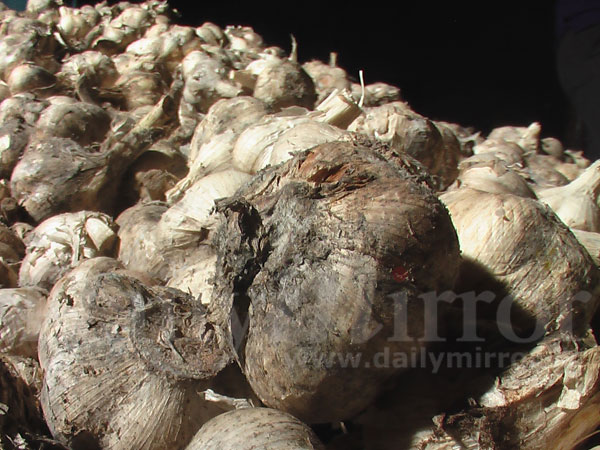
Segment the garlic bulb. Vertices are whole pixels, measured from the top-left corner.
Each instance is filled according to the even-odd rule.
[[[246,51],[255,50],[253,51],[258,51],[264,48],[263,38],[255,32],[251,27],[233,26],[227,26],[223,32],[228,41],[228,47],[233,50]]]
[[[190,173],[166,194],[169,204],[179,199],[188,188],[203,177],[212,173],[233,168],[242,172],[253,174],[270,165],[275,165],[287,160],[296,152],[302,151],[323,143],[339,140],[350,134],[339,128],[331,125],[324,121],[338,119],[348,115],[327,115],[327,111],[318,111],[308,114],[303,110],[290,112],[285,111],[275,115],[261,117],[265,110],[259,107],[251,110],[251,114],[241,114],[239,125],[216,135],[194,152],[198,142],[211,135],[210,123],[205,126],[202,122],[198,127],[192,141],[192,151]],[[215,112],[215,117],[221,116]]]
[[[564,153],[566,162],[574,162],[577,166],[584,169],[590,166],[591,162],[583,156],[583,152],[581,151],[565,150]]]
[[[152,15],[148,10],[142,7],[132,6],[126,8],[117,17],[112,20],[104,27],[102,35],[92,44],[92,49],[110,55],[125,49],[131,43],[143,35],[145,30],[152,25]]]
[[[27,288],[0,289],[0,353],[24,356],[36,359],[38,338],[40,329],[45,316],[47,291],[37,288],[25,287]]]
[[[80,102],[75,102],[70,104],[64,103],[52,104],[41,113],[36,125],[36,139],[48,139],[52,137],[68,138],[83,146],[103,141],[110,129],[112,117],[102,108],[92,104]]]
[[[218,257],[213,295],[209,307],[254,391],[266,405],[288,412],[309,423],[338,421],[352,416],[369,404],[379,392],[386,379],[401,370],[393,368],[378,370],[361,366],[355,370],[345,369],[329,356],[358,352],[367,360],[385,347],[398,352],[423,343],[390,341],[394,304],[388,295],[406,293],[409,300],[423,291],[443,291],[453,286],[459,261],[458,243],[449,216],[430,188],[423,183],[424,172],[414,159],[400,154],[389,161],[372,149],[356,142],[330,142],[298,154],[288,161],[261,172],[231,197],[216,203],[220,219],[214,242]],[[410,331],[420,335],[423,324],[422,303],[410,301]],[[249,330],[227,337],[238,320],[248,317]]]
[[[253,92],[253,96],[263,101],[276,112],[284,108],[296,105],[310,109],[314,108],[317,97],[314,83],[310,77],[298,63],[288,60],[284,60],[277,64],[267,66],[258,74]]]
[[[460,158],[460,147],[454,145],[447,147],[441,134],[433,122],[411,111],[407,105],[401,102],[393,102],[382,106],[365,109],[365,114],[357,119],[350,125],[349,130],[367,135],[392,146],[396,151],[405,152],[424,164],[438,180],[437,185],[442,189],[450,185],[455,179],[458,173],[457,165]]]
[[[184,248],[199,241],[197,239],[203,240],[203,236],[210,227],[211,223],[210,213],[214,207],[215,200],[233,195],[240,186],[249,180],[252,176],[237,170],[229,169],[224,171],[213,173],[198,180],[188,188],[182,198],[171,206],[162,216],[157,226],[157,231],[161,236],[161,245],[165,247],[164,251],[171,249]]]
[[[476,161],[470,162],[462,169],[460,164],[461,170],[455,184],[457,188],[462,188],[466,187],[494,194],[511,194],[527,198],[536,198],[535,194],[524,179],[518,174],[512,170],[502,160],[492,160],[490,161]]]
[[[488,136],[488,139],[515,143],[521,147],[525,152],[530,154],[539,153],[541,146],[540,138],[541,126],[538,122],[534,122],[527,127],[522,127],[506,126],[493,129]]]
[[[197,394],[203,390],[214,387],[214,376],[229,362],[215,338],[202,306],[191,297],[175,289],[148,286],[126,272],[120,270],[117,262],[108,258],[95,258],[84,262],[62,279],[52,291],[48,300],[48,313],[40,334],[39,355],[44,375],[42,402],[45,418],[55,438],[73,447],[153,450],[184,447],[204,422],[218,414],[220,409]]]
[[[49,104],[48,101],[36,99],[34,95],[29,93],[22,93],[8,98],[1,103],[0,104],[0,123],[3,124],[12,119],[17,119],[22,120],[26,124],[31,126],[35,125],[41,113]]]
[[[51,289],[55,282],[71,269],[79,264],[81,260],[93,258],[97,256],[115,256],[118,238],[115,224],[107,214],[85,211],[75,213],[68,213],[56,215],[46,220],[36,227],[28,239],[27,252],[20,269],[19,276],[19,282],[21,286],[38,286],[47,289]]]
[[[228,98],[235,97],[241,93],[240,89],[227,79],[227,71],[225,67],[221,62],[205,53],[200,51],[191,51],[184,59],[182,63],[185,84],[183,98],[189,103],[193,105],[201,112],[206,112],[214,103],[223,98]]]
[[[492,139],[487,138],[484,142],[479,143],[473,147],[473,153],[476,155],[489,155],[501,160],[510,165],[515,164],[522,164],[524,157],[524,150],[514,142]]]
[[[209,143],[213,137],[225,133],[236,136],[250,126],[254,124],[267,114],[268,109],[264,103],[259,100],[252,97],[243,96],[227,99],[221,99],[212,105],[194,132],[192,140],[189,158],[192,164],[196,164],[198,158],[204,159],[199,155],[202,145]]]
[[[130,165],[162,135],[171,129],[176,117],[179,96],[182,82],[175,81],[170,92],[166,95],[138,121],[113,128],[101,145],[100,151],[92,146],[84,148],[72,140],[64,138],[53,138],[31,142],[22,158],[12,172],[11,181],[11,192],[33,219],[38,222],[58,213],[88,210],[112,211],[116,203],[120,179]]]
[[[342,130],[320,122],[312,121],[305,116],[287,117],[277,117],[273,116],[245,130],[236,141],[231,154],[233,167],[248,173],[255,173],[267,166],[277,164],[290,158],[292,152],[308,149],[322,143],[339,140],[346,134]]]
[[[120,245],[119,247],[118,258],[128,269],[141,273],[150,274],[156,271],[157,261],[159,261],[160,255],[157,248],[158,243],[153,238],[155,229],[162,215],[168,208],[166,204],[159,202],[151,202],[149,203],[139,203],[125,210],[117,217],[116,222],[119,227],[118,233]],[[160,278],[167,276],[163,273]]]
[[[277,410],[266,408],[243,408],[227,412],[216,417],[204,424],[185,450],[221,450],[225,449],[248,450],[259,448],[266,450],[325,450],[324,446],[309,427],[291,415]]]
[[[401,96],[401,92],[399,88],[383,82],[378,82],[369,84],[363,87],[360,83],[352,83],[351,86],[352,95],[357,102],[362,98],[364,107],[373,107],[380,106],[402,100]]]
[[[223,32],[220,27],[213,23],[209,22],[205,22],[205,23],[196,29],[196,33],[202,41],[203,41],[207,44],[217,46],[224,44],[227,38]]]
[[[332,93],[335,89],[342,90],[351,88],[351,84],[345,70],[335,65],[327,64],[317,60],[313,60],[302,65],[303,68],[313,80],[318,96],[317,103],[320,103]]]
[[[440,198],[448,208],[458,235],[464,262],[462,271],[469,274],[467,285],[463,287],[466,292],[474,285],[492,289],[500,302],[508,293],[524,316],[516,320],[514,326],[529,328],[535,322],[548,332],[572,325],[575,332],[579,333],[586,329],[591,313],[595,310],[597,281],[599,274],[588,254],[565,225],[544,205],[535,200],[508,194],[493,194],[468,188],[464,188],[442,194]],[[592,300],[584,305],[574,300],[581,291],[591,292]],[[502,292],[492,286],[500,282],[508,292]]]
[[[494,383],[489,383],[489,379],[477,380],[490,386],[483,395],[478,394],[472,402],[475,406],[468,407],[456,413],[442,414],[433,419],[437,422],[442,421],[444,432],[440,432],[440,428],[429,425],[428,429],[415,433],[410,440],[410,448],[424,448],[432,450],[447,450],[457,448],[517,448],[525,450],[537,450],[541,449],[566,450],[576,448],[594,433],[600,423],[595,411],[600,400],[598,372],[600,368],[600,349],[597,345],[588,346],[579,343],[580,349],[572,338],[566,336],[561,339],[546,339],[497,377]]]
[[[589,167],[576,179],[567,185],[563,186],[546,189],[538,193],[539,200],[550,206],[562,221],[569,227],[586,231],[600,232],[600,206],[598,206],[598,197],[600,193],[600,161],[597,161]]]
[[[12,94],[16,94],[24,92],[36,92],[39,94],[49,91],[50,88],[54,87],[56,80],[55,76],[44,68],[31,63],[24,63],[13,68],[10,72],[10,74],[7,79],[7,83]]]
[[[70,56],[64,60],[60,71],[57,76],[61,82],[72,89],[76,89],[81,80],[82,75],[85,77],[85,81],[91,87],[109,88],[113,86],[119,76],[113,59],[97,51],[87,51]]]
[[[78,9],[61,6],[58,10],[60,18],[56,26],[62,39],[72,47],[83,47],[85,44],[84,40],[88,34],[100,21],[101,17],[97,10],[88,5],[85,5]]]

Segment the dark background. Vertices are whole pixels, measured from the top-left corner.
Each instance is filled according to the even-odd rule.
[[[348,3],[316,2],[283,2],[277,7],[248,2],[230,4],[226,2],[211,1],[195,6],[188,2],[172,0],[171,4],[181,12],[183,22],[196,25],[208,20],[223,26],[230,24],[251,26],[270,44],[290,50],[290,33],[294,34],[299,44],[299,60],[304,61],[316,58],[327,61],[330,50],[338,53],[338,64],[354,76],[363,68],[366,82],[384,81],[400,87],[404,98],[416,111],[429,117],[473,126],[487,133],[492,127],[508,124],[526,125],[535,120],[542,122],[544,136],[552,135],[565,140],[568,120],[567,105],[558,83],[555,65],[555,31],[554,2],[550,0],[533,0],[494,2],[456,1],[452,2],[408,1],[392,3],[360,2],[353,6]]]
[[[294,34],[299,44],[299,58],[301,62],[317,58],[327,61],[330,50],[338,53],[338,64],[354,76],[363,68],[366,82],[384,81],[400,87],[404,98],[418,112],[431,118],[456,122],[487,132],[493,127],[510,124],[526,125],[533,121],[541,121],[544,136],[555,136],[568,143],[568,107],[558,84],[555,65],[554,0],[530,0],[494,2],[456,1],[452,2],[406,1],[383,3],[368,0],[354,4],[338,2],[296,1],[281,1],[275,6],[254,1],[240,3],[217,0],[198,2],[170,0],[170,4],[181,12],[178,22],[197,26],[209,20],[219,25],[250,25],[264,38],[266,43],[290,50],[290,34]],[[79,5],[95,1],[77,1]]]

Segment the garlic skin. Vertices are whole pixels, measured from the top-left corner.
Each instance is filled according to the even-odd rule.
[[[468,188],[464,188],[441,194],[440,200],[447,206],[459,238],[463,262],[461,271],[469,275],[467,286],[460,287],[468,291],[471,284],[486,283],[484,289],[500,281],[507,293],[492,289],[496,295],[510,294],[517,306],[527,314],[514,325],[528,327],[532,326],[531,319],[544,326],[547,333],[569,326],[573,319],[573,332],[577,334],[585,331],[598,300],[598,282],[600,275],[591,258],[567,227],[550,209],[538,201],[509,194],[493,194]],[[571,301],[582,291],[592,293],[592,299],[586,304]],[[479,266],[488,273],[485,277],[477,277],[475,268]]]
[[[374,138],[389,145],[399,152],[405,152],[423,164],[435,178],[437,187],[442,190],[449,186],[456,178],[458,171],[457,165],[462,156],[460,146],[452,144],[448,145],[433,122],[414,112],[404,102],[394,102],[377,107],[365,108],[364,114],[359,117],[350,125],[348,129]]]
[[[122,269],[116,261],[109,258],[96,258],[84,262],[61,280],[52,291],[48,299],[48,312],[40,333],[39,356],[44,378],[41,400],[45,418],[54,437],[66,445],[83,448],[159,450],[170,448],[184,448],[203,423],[221,412],[219,407],[205,400],[197,392],[214,387],[213,378],[228,362],[211,336],[210,326],[205,317],[204,309],[189,296],[174,289],[146,285]],[[182,320],[181,313],[186,314],[190,321]]]
[[[600,233],[575,229],[572,228],[571,230],[577,239],[583,246],[588,252],[594,261],[595,265],[600,267]]]
[[[585,231],[600,232],[600,208],[598,204],[598,197],[600,193],[600,161],[597,161],[589,167],[577,178],[570,183],[564,186],[546,189],[538,193],[539,200],[548,205],[566,225],[572,228]]]
[[[37,286],[50,290],[55,283],[61,277],[72,268],[78,265],[81,260],[93,258],[97,256],[115,256],[118,241],[117,228],[110,216],[101,213],[86,211],[82,211],[75,213],[67,213],[54,216],[46,220],[35,228],[28,239],[27,251],[19,272],[19,286]]]
[[[448,190],[456,189],[465,187],[495,194],[511,194],[527,198],[536,198],[535,194],[524,179],[517,173],[509,168],[502,160],[478,161],[467,162],[465,159],[464,169],[459,165],[461,169],[460,173],[455,183]]]
[[[43,289],[32,287],[24,288],[0,289],[0,353],[15,355],[37,359],[38,336],[46,311],[46,300],[48,292]]]
[[[204,424],[185,450],[222,450],[226,449],[247,450],[258,448],[266,450],[325,450],[325,446],[321,443],[310,428],[292,415],[273,409],[252,407],[239,409],[227,412],[216,417]]]
[[[383,347],[405,351],[407,342],[390,342],[393,303],[387,294],[406,292],[410,301],[417,292],[444,291],[454,285],[459,256],[457,239],[446,210],[426,183],[426,172],[414,159],[376,143],[362,144],[357,140],[328,142],[296,154],[288,161],[260,172],[232,196],[217,202],[218,226],[214,232],[213,244],[219,256],[210,311],[224,336],[254,391],[266,405],[288,412],[309,423],[327,423],[352,417],[373,401],[387,379],[402,369],[387,368],[380,371],[362,367],[350,371],[335,363],[328,365],[326,355],[358,351],[367,359]],[[249,330],[228,339],[235,315],[249,318]],[[423,312],[417,300],[409,328],[417,334],[421,331]],[[376,326],[370,311],[377,311],[381,332],[374,336],[370,334]],[[269,343],[277,341],[277,350]],[[237,344],[243,342],[243,351]]]
[[[538,153],[541,147],[540,135],[541,131],[541,125],[537,122],[533,122],[527,127],[522,127],[506,126],[493,129],[488,136],[488,139],[493,140],[504,141],[514,143],[518,145],[527,153],[533,154]]]

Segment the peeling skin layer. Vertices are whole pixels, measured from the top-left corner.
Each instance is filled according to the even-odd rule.
[[[249,331],[245,336],[233,327],[232,348],[238,349],[239,360],[255,392],[269,406],[287,411],[306,421],[319,422],[341,420],[358,412],[376,395],[382,382],[393,373],[393,369],[347,368],[326,362],[328,355],[362,351],[365,361],[386,347],[396,351],[412,348],[413,342],[391,342],[387,339],[393,335],[394,301],[390,294],[408,294],[409,336],[422,336],[423,308],[415,299],[419,293],[429,291],[441,292],[452,288],[459,260],[457,238],[446,210],[426,184],[423,172],[412,158],[393,154],[383,147],[373,149],[350,142],[335,142],[318,146],[273,169],[263,171],[231,198],[217,204],[224,218],[216,238],[218,261],[212,312],[229,333],[230,324],[249,316]],[[238,319],[229,318],[233,311]]]
[[[203,423],[223,410],[205,401],[199,392],[212,386],[212,377],[228,363],[201,308],[189,295],[175,289],[147,286],[121,270],[117,261],[107,258],[97,258],[85,261],[58,282],[49,297],[47,318],[40,334],[39,355],[44,374],[42,402],[45,417],[54,437],[76,450],[93,448],[161,450],[167,448],[183,448]]]

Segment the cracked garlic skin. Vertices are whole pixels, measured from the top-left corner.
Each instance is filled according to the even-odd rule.
[[[109,258],[95,258],[84,262],[63,278],[53,289],[48,300],[48,311],[39,338],[39,356],[44,375],[42,402],[45,418],[55,438],[76,450],[89,448],[158,450],[168,448],[184,448],[202,424],[222,411],[197,393],[214,387],[214,378],[229,361],[219,344],[202,306],[189,295],[175,289],[147,285],[123,269],[117,261]]]
[[[310,150],[299,153],[283,164],[261,172],[233,196],[216,204],[220,220],[214,236],[218,259],[213,294],[209,309],[224,336],[233,334],[230,346],[255,392],[266,405],[288,412],[311,424],[338,421],[353,416],[373,400],[387,379],[402,369],[347,368],[326,359],[332,355],[360,351],[367,360],[388,345],[401,352],[413,347],[413,342],[390,342],[394,319],[393,295],[406,295],[411,316],[407,332],[414,336],[422,332],[424,313],[417,297],[421,292],[442,292],[453,286],[459,263],[457,239],[447,213],[428,184],[430,180],[416,160],[375,142],[338,141],[319,145]],[[231,329],[237,318],[249,318],[249,329],[242,337]]]

